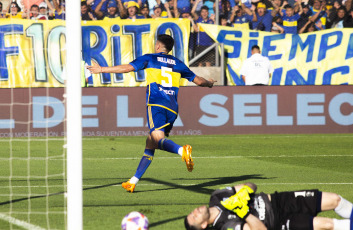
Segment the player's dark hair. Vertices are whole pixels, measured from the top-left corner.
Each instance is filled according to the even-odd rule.
[[[251,49],[252,50],[256,49],[260,50],[260,47],[257,45],[253,45]]]
[[[157,41],[158,41],[162,43],[165,47],[166,48],[168,53],[173,49],[174,44],[174,40],[170,35],[164,34],[160,34],[159,36],[158,34]]]
[[[188,224],[187,215],[184,220],[185,229],[188,230],[198,230],[196,227],[192,226],[190,226],[189,222]]]

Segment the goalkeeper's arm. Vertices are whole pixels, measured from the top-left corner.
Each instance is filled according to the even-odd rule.
[[[244,219],[246,222],[243,227],[243,230],[267,230],[267,228],[262,221],[255,216],[251,214],[250,214]]]
[[[246,185],[247,186],[248,186],[252,189],[254,193],[256,192],[257,188],[256,184],[249,182],[245,182],[247,183],[239,184],[234,186],[235,191],[238,192],[242,187]]]

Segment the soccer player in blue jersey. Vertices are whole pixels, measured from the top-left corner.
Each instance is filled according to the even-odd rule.
[[[184,78],[194,83],[199,86],[212,88],[215,81],[213,79],[207,80],[202,77],[197,76],[182,62],[173,56],[167,54],[172,50],[174,43],[173,37],[163,34],[157,37],[154,54],[146,54],[127,64],[109,67],[102,67],[93,62],[93,65],[87,67],[93,74],[102,73],[125,73],[133,71],[145,70],[146,74],[147,87],[146,92],[147,118],[150,133],[146,141],[145,151],[134,176],[129,181],[122,183],[122,187],[128,191],[133,192],[136,185],[143,175],[153,160],[155,149],[159,149],[180,155],[186,163],[188,171],[192,171],[194,165],[191,154],[193,148],[189,145],[181,146],[166,138],[171,130],[178,114],[178,106],[177,99],[179,88],[179,84],[180,78]]]

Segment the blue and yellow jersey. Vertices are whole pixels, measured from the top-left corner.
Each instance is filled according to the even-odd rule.
[[[297,34],[297,22],[300,17],[299,13],[294,15],[289,17],[290,16],[285,15],[281,17],[283,21],[283,25],[284,33]]]
[[[171,111],[177,114],[178,112],[178,106],[177,99],[180,82],[180,78],[184,78],[189,81],[193,81],[196,75],[181,61],[173,56],[160,53],[155,54],[146,54],[129,63],[135,68],[135,72],[141,70],[145,70],[147,84],[146,95],[146,102],[147,106],[157,106],[162,107]]]
[[[327,13],[325,11],[321,11],[316,21],[315,20],[315,24],[319,19],[321,21],[323,29],[326,29],[326,27]],[[320,11],[321,10],[317,10],[312,7],[310,9],[312,13],[311,16],[315,15],[316,13]],[[319,29],[318,27],[315,28]]]

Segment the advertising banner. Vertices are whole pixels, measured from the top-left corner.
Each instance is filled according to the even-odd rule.
[[[251,87],[217,86],[211,89],[196,87],[181,87],[179,93],[179,115],[172,130],[171,135],[200,135],[223,134],[257,134],[274,133],[278,134],[309,133],[353,133],[353,86],[287,86]],[[65,131],[65,101],[63,88],[53,88],[49,90],[41,88],[29,89],[0,89],[0,104],[2,108],[0,112],[0,137],[28,137],[63,136]],[[145,87],[121,88],[83,88],[82,107],[82,114],[83,136],[140,136],[148,135],[149,131],[147,126],[145,98],[146,94]]]
[[[215,41],[219,43],[224,43],[225,47],[225,57],[227,61],[227,74],[229,85],[245,85],[239,73],[244,61],[251,56],[251,49],[253,45],[258,45],[262,51],[262,55],[268,57],[274,69],[274,72],[270,81],[270,85],[342,85],[353,84],[353,29],[349,28],[339,29],[331,29],[302,34],[276,34],[267,32],[248,30],[240,30],[232,27],[228,27],[206,24],[201,24],[207,34]]]
[[[16,20],[2,19],[0,23],[0,88],[31,87],[63,87],[65,66],[65,21],[60,20],[42,21],[27,20],[21,19]],[[166,33],[172,35],[175,40],[174,48],[171,54],[188,64],[188,48],[190,29],[190,22],[186,19],[160,19],[128,20],[113,19],[98,21],[82,21],[82,58],[89,66],[93,60],[102,66],[109,66],[129,63],[137,57],[147,53],[153,53],[157,35]],[[146,85],[144,70],[135,73],[119,74],[110,74],[106,73],[87,78],[89,86],[142,86]],[[70,77],[81,77],[79,76],[66,76]]]

